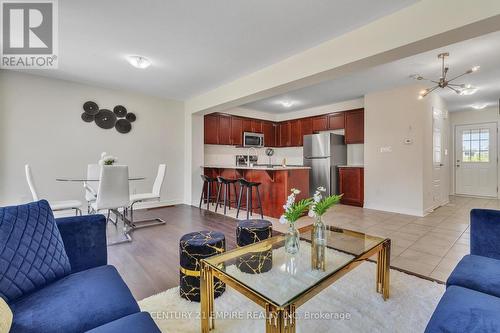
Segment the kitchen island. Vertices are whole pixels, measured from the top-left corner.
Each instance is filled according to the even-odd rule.
[[[235,179],[243,178],[249,181],[262,183],[259,187],[262,203],[264,215],[271,217],[279,218],[283,213],[283,207],[292,188],[298,189],[302,192],[297,196],[297,201],[309,197],[309,175],[310,167],[298,166],[233,166],[211,165],[206,165],[202,167],[206,176],[213,177],[221,176],[226,178]],[[252,199],[254,214],[259,212],[258,208],[258,203],[255,192]],[[233,190],[230,195],[232,201],[237,202],[236,195]],[[236,207],[235,202],[231,206]],[[245,198],[241,201],[245,202]],[[246,216],[244,214],[239,216]]]

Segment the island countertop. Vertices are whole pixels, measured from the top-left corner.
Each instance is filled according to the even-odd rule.
[[[223,169],[231,169],[252,170],[292,170],[311,169],[311,167],[303,166],[271,166],[262,165],[246,166],[239,166],[231,165],[233,166],[223,165],[205,165],[200,167],[204,168]]]
[[[231,179],[238,179],[243,178],[251,182],[259,183],[258,190],[261,198],[262,204],[263,215],[271,217],[278,218],[283,214],[283,206],[286,202],[291,189],[297,189],[301,191],[297,196],[297,200],[306,199],[309,195],[309,179],[310,167],[298,166],[286,166],[288,167],[277,166],[271,167],[262,165],[250,167],[246,166],[241,166],[205,165],[200,168],[205,175],[213,178],[219,176]],[[229,187],[229,196],[232,207],[235,207],[241,188],[238,183],[236,192],[233,186]],[[252,193],[252,207],[253,214],[259,214],[257,193],[255,188]],[[211,191],[212,197],[216,197],[216,190],[214,186]],[[242,202],[246,203],[246,193],[242,193]],[[243,216],[247,215],[245,210]]]

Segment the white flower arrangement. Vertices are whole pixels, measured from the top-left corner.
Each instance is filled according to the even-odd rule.
[[[107,155],[106,153],[102,153],[101,156],[101,158],[98,163],[100,166],[109,165],[114,165],[118,160],[117,158],[111,155]]]
[[[308,213],[308,216],[313,218],[317,217],[316,215],[315,208],[317,203],[321,202],[321,201],[323,197],[322,192],[326,192],[326,188],[322,187],[318,187],[316,191],[313,196],[313,200]]]
[[[291,193],[288,197],[286,202],[283,206],[284,210],[284,214],[280,217],[279,222],[282,224],[290,223],[291,224],[295,223],[298,218],[300,218],[305,211],[309,206],[312,200],[308,199],[302,200],[296,203],[296,195],[300,194],[300,190],[294,188],[291,189]]]

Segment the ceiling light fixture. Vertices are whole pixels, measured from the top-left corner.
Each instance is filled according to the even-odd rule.
[[[297,103],[293,101],[289,101],[289,100],[287,101],[279,101],[278,103],[282,105],[283,107],[288,108],[289,108],[296,104]]]
[[[137,55],[132,55],[134,56],[128,56],[127,59],[129,63],[133,66],[137,68],[142,69],[148,68],[151,64],[151,61],[145,57]]]
[[[450,83],[453,81],[465,75],[470,74],[479,70],[480,66],[475,66],[463,73],[450,79],[447,79],[447,75],[449,70],[449,66],[445,66],[445,58],[449,56],[448,52],[438,54],[438,59],[441,59],[441,75],[438,81],[425,78],[419,74],[414,74],[409,77],[420,81],[421,80],[429,81],[436,84],[435,86],[420,91],[419,95],[419,99],[422,99],[430,93],[438,88],[448,88],[460,95],[470,95],[476,92],[477,88],[469,85],[461,84],[456,84]]]
[[[489,105],[487,103],[483,103],[481,104],[475,104],[471,105],[471,107],[477,110],[483,109]]]

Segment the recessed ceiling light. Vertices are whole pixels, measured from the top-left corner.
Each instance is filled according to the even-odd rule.
[[[151,61],[145,57],[137,55],[132,55],[134,56],[128,56],[127,59],[130,64],[135,67],[140,69],[144,69],[150,66],[151,65]]]
[[[283,107],[288,108],[289,108],[296,104],[296,102],[288,100],[284,101],[279,101],[278,104],[281,104]]]
[[[460,91],[460,95],[471,95],[477,92],[478,90],[478,88],[473,86],[469,84],[465,85],[463,85],[462,89]]]
[[[471,107],[477,110],[483,109],[489,105],[487,103],[483,103],[481,104],[475,104],[471,105]]]

